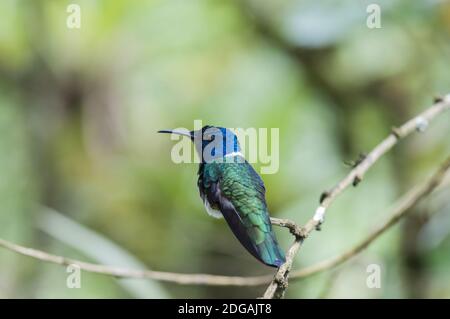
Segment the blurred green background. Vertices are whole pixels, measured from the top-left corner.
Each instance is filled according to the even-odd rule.
[[[194,119],[218,126],[280,128],[280,168],[277,174],[264,175],[269,208],[273,216],[293,219],[301,224],[311,218],[321,193],[335,184],[350,169],[342,163],[356,158],[387,135],[391,126],[398,125],[431,104],[433,95],[450,93],[450,1],[380,1],[382,28],[370,30],[366,25],[366,6],[373,1],[289,0],[155,0],[151,1],[101,0],[59,1],[5,0],[0,1],[0,238],[57,254],[97,263],[177,272],[234,275],[270,274],[273,270],[258,263],[237,242],[224,222],[207,216],[196,189],[197,164],[174,164],[169,157],[174,141],[155,132],[159,129],[192,127]],[[433,194],[414,209],[411,217],[397,225],[355,259],[332,271],[290,284],[286,298],[390,298],[429,297],[450,298],[450,201],[447,188]],[[294,262],[296,269],[338,254],[355,243],[386,216],[393,201],[434,169],[450,152],[449,114],[443,115],[425,133],[408,138],[376,164],[359,186],[344,193],[329,210],[322,232],[313,233]],[[176,285],[143,280],[123,280],[82,272],[81,289],[66,288],[67,270],[0,249],[0,297],[64,298],[253,297],[261,295],[265,287],[236,288]],[[366,266],[375,263],[382,266],[381,289],[369,289],[366,285]],[[81,6],[81,29],[66,28],[67,7],[71,2]],[[292,239],[286,230],[276,229],[283,247],[287,248]],[[436,214],[429,220],[423,217],[432,212]]]

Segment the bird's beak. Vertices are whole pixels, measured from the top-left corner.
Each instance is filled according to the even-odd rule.
[[[166,130],[159,130],[158,133],[165,133],[172,134],[176,134],[184,136],[186,136],[192,139],[193,137],[193,132],[185,131]]]

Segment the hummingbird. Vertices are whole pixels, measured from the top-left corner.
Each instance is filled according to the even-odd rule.
[[[157,133],[166,133],[182,135],[191,139],[201,160],[199,165],[197,186],[202,200],[208,214],[216,218],[223,217],[235,236],[248,252],[265,265],[273,267],[280,267],[285,261],[285,254],[279,245],[272,227],[265,197],[265,187],[262,179],[254,169],[245,159],[241,151],[237,136],[230,129],[208,125],[197,131],[161,130]]]

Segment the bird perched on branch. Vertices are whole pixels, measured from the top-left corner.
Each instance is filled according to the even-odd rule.
[[[279,267],[285,262],[285,255],[278,243],[272,228],[265,198],[265,187],[261,178],[253,168],[244,158],[241,152],[237,136],[229,130],[223,127],[205,126],[201,130],[189,131],[162,130],[157,132],[176,134],[189,137],[194,144],[201,160],[198,173],[198,188],[208,214],[214,217],[218,218],[223,216],[236,237],[245,248],[260,261],[268,266]]]

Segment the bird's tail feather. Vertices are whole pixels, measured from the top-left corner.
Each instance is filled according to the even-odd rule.
[[[267,234],[265,240],[261,244],[257,245],[258,252],[262,262],[269,266],[276,267],[280,267],[286,260],[285,255],[283,251],[280,247],[273,233],[269,233],[271,234]]]

